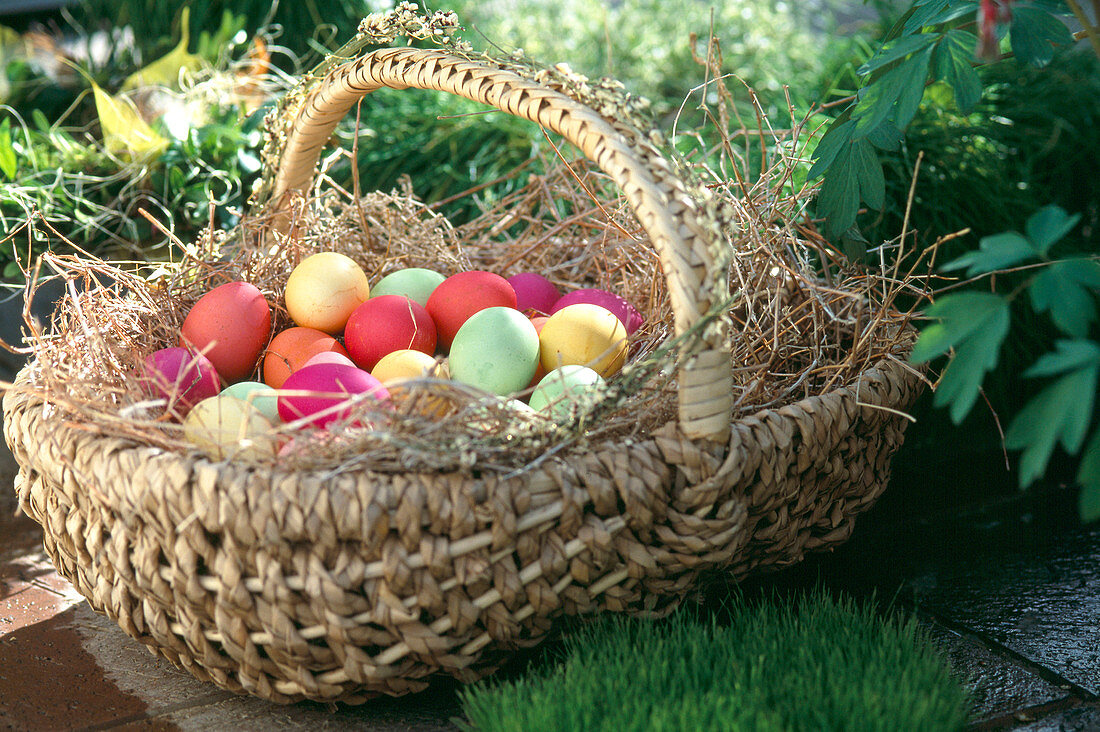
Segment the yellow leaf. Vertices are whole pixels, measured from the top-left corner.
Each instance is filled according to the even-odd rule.
[[[112,97],[92,81],[92,86],[98,115],[106,149],[113,154],[126,155],[135,160],[141,160],[158,155],[168,147],[168,140],[160,135],[140,116],[132,102],[124,97]]]
[[[181,39],[175,48],[167,54],[133,73],[124,82],[120,90],[127,91],[140,87],[159,86],[173,87],[177,85],[181,70],[194,71],[200,69],[203,63],[201,57],[188,53],[189,35],[189,8],[184,6],[181,17]]]

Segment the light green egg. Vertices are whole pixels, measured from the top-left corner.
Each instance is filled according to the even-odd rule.
[[[539,362],[539,339],[536,329],[529,319],[517,310],[505,307],[490,307],[475,313],[459,329],[452,343],[448,361],[452,379],[468,384],[498,395],[505,396],[525,389],[533,378]]]
[[[593,369],[579,365],[567,365],[550,371],[541,379],[532,392],[529,401],[530,406],[536,410],[548,413],[552,417],[560,419],[568,416],[574,403],[580,404],[604,383],[604,379]]]
[[[370,293],[371,298],[383,295],[401,295],[406,296],[426,307],[428,299],[436,287],[446,278],[441,274],[431,270],[422,268],[408,268],[394,272],[387,275],[371,288]]]
[[[251,381],[242,381],[234,384],[223,390],[222,394],[240,399],[253,405],[262,415],[276,425],[282,421],[279,415],[277,406],[278,402],[277,393],[275,389],[263,383]]]

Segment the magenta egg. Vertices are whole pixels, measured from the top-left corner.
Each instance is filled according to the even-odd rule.
[[[322,427],[335,420],[348,419],[355,407],[348,402],[351,397],[364,393],[378,401],[389,400],[389,392],[381,383],[367,372],[352,366],[340,364],[316,364],[302,368],[289,376],[279,390],[278,409],[281,418],[288,423],[307,417],[312,425]]]
[[[628,335],[633,334],[644,322],[642,315],[626,300],[620,296],[605,290],[594,288],[584,288],[567,293],[556,302],[549,314],[553,314],[571,305],[583,303],[593,304],[604,308],[616,315],[623,324]]]
[[[561,298],[561,294],[557,287],[546,278],[536,273],[527,272],[514,275],[507,280],[512,286],[516,293],[517,309],[528,314],[533,313],[548,315],[557,301]]]
[[[218,394],[221,387],[219,376],[213,364],[204,356],[182,347],[167,347],[151,353],[145,358],[141,376],[146,392],[156,398],[167,399],[169,411],[175,411],[181,418],[196,404],[204,399]]]

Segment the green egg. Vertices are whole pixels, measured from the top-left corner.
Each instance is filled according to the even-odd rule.
[[[530,406],[539,411],[548,412],[553,418],[563,418],[568,416],[574,403],[578,403],[604,383],[604,379],[593,369],[579,365],[566,365],[549,372],[542,378],[532,392],[529,401]]]
[[[277,402],[277,393],[275,389],[263,383],[251,381],[242,381],[234,384],[223,390],[222,394],[233,397],[251,403],[262,415],[273,423],[278,424],[282,421],[278,413]]]
[[[517,310],[506,307],[490,307],[475,313],[459,328],[452,343],[448,361],[452,379],[468,384],[498,395],[505,396],[525,389],[533,378],[539,362],[539,338],[534,326],[529,319]]]
[[[383,295],[401,295],[406,296],[426,307],[428,298],[437,286],[444,281],[445,277],[441,274],[431,270],[422,268],[409,268],[393,272],[383,278],[371,288],[370,293],[371,298]]]

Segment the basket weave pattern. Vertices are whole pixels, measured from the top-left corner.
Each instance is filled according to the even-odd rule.
[[[517,475],[296,470],[211,461],[196,453],[181,454],[80,428],[28,389],[12,389],[4,397],[5,436],[21,466],[16,485],[22,508],[44,526],[47,550],[62,575],[133,637],[202,680],[283,703],[303,699],[358,702],[380,693],[399,694],[422,689],[434,673],[471,681],[500,666],[512,649],[536,643],[550,631],[557,616],[598,611],[660,612],[695,590],[708,573],[747,574],[796,562],[805,554],[848,539],[854,516],[873,504],[888,480],[890,458],[901,444],[907,410],[922,388],[918,375],[889,357],[873,365],[852,385],[743,418],[731,418],[730,355],[718,320],[695,343],[677,374],[679,418],[640,440],[565,451]],[[273,201],[309,185],[320,149],[338,120],[365,93],[380,86],[444,89],[534,120],[572,140],[622,187],[660,255],[680,336],[725,297],[721,255],[686,190],[657,153],[577,101],[498,67],[420,49],[383,49],[335,69],[303,104],[286,143]],[[16,383],[33,381],[33,362]]]

